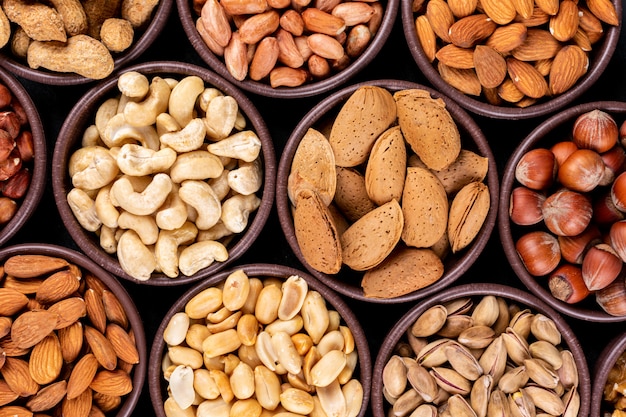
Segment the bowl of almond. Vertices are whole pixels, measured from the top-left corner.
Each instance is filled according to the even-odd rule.
[[[286,415],[316,415],[362,417],[368,412],[371,377],[371,362],[367,338],[357,318],[339,295],[307,273],[285,266],[273,264],[247,264],[221,271],[191,288],[172,305],[159,326],[151,349],[148,375],[151,400],[157,417],[177,415],[235,416]]]
[[[359,300],[381,303],[393,303],[418,299],[449,285],[461,276],[479,256],[491,236],[497,210],[498,177],[495,162],[485,137],[468,114],[448,98],[432,89],[413,83],[395,80],[376,80],[346,87],[323,100],[309,111],[292,132],[280,159],[277,178],[276,197],[280,224],[292,250],[310,273],[338,292]]]
[[[185,32],[195,50],[209,67],[239,88],[267,97],[290,98],[301,98],[320,94],[342,85],[368,65],[384,46],[393,28],[399,6],[399,0],[353,1],[310,1],[256,0],[248,2],[207,0],[203,1],[177,0],[178,13]]]
[[[0,262],[2,266],[1,304],[2,360],[2,411],[8,415],[106,415],[127,417],[131,415],[139,399],[147,370],[147,353],[143,323],[131,298],[118,280],[81,253],[59,246],[44,244],[21,244],[0,249]]]
[[[564,107],[579,97],[593,85],[603,73],[611,59],[618,43],[622,17],[622,1],[592,0],[584,2],[565,0],[548,2],[527,0],[502,2],[498,1],[475,2],[434,0],[416,1],[406,0],[400,5],[405,35],[415,62],[431,83],[471,112],[493,118],[529,118],[544,115]]]

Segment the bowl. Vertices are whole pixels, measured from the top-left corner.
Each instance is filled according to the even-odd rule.
[[[26,59],[14,54],[9,44],[0,54],[0,65],[15,75],[33,81],[48,85],[66,86],[71,85],[79,85],[92,83],[99,79],[109,75],[101,71],[90,71],[81,75],[82,71],[78,72],[75,68],[71,68],[71,62],[77,62],[79,59],[70,59],[70,67],[66,67],[68,71],[49,70],[43,67],[33,68],[27,63]],[[157,38],[167,23],[173,6],[173,0],[161,0],[156,3],[148,21],[138,26],[133,26],[133,41],[131,45],[120,52],[110,52],[114,63],[111,73],[131,64],[148,49]],[[140,14],[132,15],[128,19],[135,19],[133,25],[138,25],[143,19]],[[105,10],[100,6],[96,6],[98,11]],[[59,51],[54,53],[58,56],[62,56]],[[144,5],[146,10],[151,5]],[[124,32],[120,27],[117,32]],[[52,65],[46,63],[43,65]],[[47,59],[43,62],[51,60]]]
[[[621,394],[610,400],[606,399],[605,395],[611,392],[612,384],[607,386],[609,379],[618,383],[621,381],[618,376],[617,380],[612,376],[623,375],[617,371],[623,366],[624,353],[626,350],[626,334],[620,333],[612,338],[598,356],[594,369],[593,378],[591,408],[590,417],[598,417],[609,414],[610,415],[615,407],[614,402],[617,398],[621,398]]]
[[[505,167],[501,184],[498,223],[499,234],[508,262],[524,285],[535,295],[563,314],[582,320],[604,322],[624,321],[624,313],[617,314],[609,314],[596,302],[594,294],[608,293],[605,298],[615,301],[616,306],[621,298],[620,283],[621,278],[615,281],[615,285],[599,292],[594,291],[586,295],[587,286],[571,286],[567,283],[566,288],[577,288],[581,290],[572,292],[577,298],[564,296],[565,292],[556,292],[554,296],[549,284],[549,277],[553,275],[566,276],[563,280],[553,278],[554,283],[580,282],[580,279],[573,278],[576,274],[563,274],[560,268],[564,265],[576,265],[582,268],[580,255],[588,252],[581,246],[567,243],[576,242],[581,243],[587,239],[572,239],[552,234],[547,226],[544,220],[527,226],[516,224],[512,221],[509,213],[515,205],[511,201],[513,190],[521,185],[515,174],[516,168],[521,159],[531,160],[523,155],[532,151],[537,154],[542,152],[534,149],[551,149],[558,142],[567,142],[572,138],[574,122],[581,116],[597,110],[603,112],[591,114],[608,114],[619,124],[624,118],[626,106],[623,102],[602,101],[579,104],[566,109],[545,120],[526,136],[511,155]],[[516,250],[516,243],[521,236],[535,231],[549,235],[536,234],[541,237],[550,235],[554,237],[564,255],[555,260],[559,261],[558,266],[550,270],[552,263],[546,262],[546,270],[531,268],[532,275]],[[601,201],[603,196],[610,191],[610,185],[598,186],[591,191],[575,193],[587,196],[593,206],[590,211],[594,213],[588,221],[589,230],[579,237],[589,236],[588,242],[599,243],[595,240],[595,224],[602,236],[607,236],[614,219],[606,214]],[[555,181],[553,186],[538,193],[550,197],[561,182]],[[537,253],[535,264],[544,263],[545,252]],[[590,284],[592,291],[603,285]],[[558,232],[570,234],[577,232],[573,230]],[[583,251],[574,256],[577,247]],[[613,151],[621,150],[617,144]],[[609,199],[604,206],[608,208]],[[526,224],[518,219],[517,223]],[[536,222],[536,218],[527,222]],[[542,172],[537,167],[535,172]],[[524,207],[522,202],[518,207]],[[579,207],[588,207],[584,204]],[[618,217],[620,212],[616,210]]]
[[[571,415],[588,415],[590,402],[591,386],[588,367],[583,350],[576,336],[562,316],[545,303],[525,291],[513,287],[497,284],[473,283],[452,287],[424,300],[413,307],[391,327],[383,342],[375,360],[372,383],[372,393],[371,404],[374,417],[382,417],[390,407],[389,399],[394,398],[396,394],[390,396],[389,392],[393,393],[402,391],[402,385],[395,386],[394,381],[403,379],[394,377],[398,371],[397,366],[397,356],[408,358],[404,361],[410,367],[410,357],[417,359],[419,367],[429,369],[432,365],[435,371],[442,375],[449,375],[450,379],[459,377],[461,373],[449,372],[464,369],[457,366],[453,369],[449,364],[457,362],[453,360],[437,365],[441,360],[432,363],[424,359],[420,346],[424,346],[424,338],[436,348],[441,337],[436,334],[444,329],[436,330],[439,324],[450,323],[449,317],[456,316],[466,316],[470,314],[481,323],[488,323],[500,314],[492,315],[490,311],[498,311],[498,306],[506,305],[520,307],[512,310],[510,315],[511,327],[503,333],[498,333],[496,329],[504,330],[500,325],[504,326],[507,320],[497,321],[491,326],[492,331],[499,335],[494,338],[494,334],[487,340],[492,340],[484,349],[486,356],[497,350],[496,341],[502,338],[520,337],[532,345],[538,340],[547,341],[560,351],[569,350],[572,355],[560,353],[562,357],[568,356],[567,366],[570,371],[569,375],[574,376],[573,370],[577,370],[579,401],[579,412]],[[452,342],[442,342],[454,346],[465,346],[460,342],[472,344],[473,335],[479,337],[472,330],[458,333],[463,327],[457,327],[458,336],[454,336],[450,332]],[[450,394],[449,399],[442,397],[442,405],[451,404],[451,400],[455,401],[453,408],[464,402],[457,401],[459,396],[455,392]],[[530,374],[531,364],[524,361],[520,362],[512,362],[512,369],[521,369],[525,366],[529,376],[536,374]],[[533,321],[546,324],[535,327],[545,329],[535,333],[534,329],[525,339],[521,329],[527,330],[534,328]],[[519,392],[515,383],[511,385],[504,383],[503,377],[498,379],[502,385],[502,389],[513,392]],[[575,382],[575,378],[558,376],[559,381],[566,387]],[[475,405],[484,404],[479,400],[481,390],[476,389],[472,395]],[[430,329],[423,315],[427,313],[430,318],[439,317],[439,319],[431,320],[428,324],[434,324]],[[468,304],[469,299],[473,308],[470,312],[462,313]],[[427,334],[432,336],[413,337],[413,341],[406,335]],[[555,400],[549,400],[544,397],[542,405],[553,404]],[[533,345],[533,352],[547,352],[550,348],[535,349]],[[532,385],[536,385],[545,388],[545,382],[537,383],[530,379]],[[485,377],[476,380],[475,386],[490,378]],[[450,358],[465,351],[460,349],[450,354]],[[492,363],[489,359],[485,359],[481,356],[478,360],[484,363]],[[560,343],[553,344],[558,340],[551,337],[560,333]],[[405,401],[398,399],[396,408],[400,408]],[[469,378],[485,375],[479,372],[473,376],[466,374]],[[523,355],[514,360],[518,361],[530,355]],[[419,350],[419,357],[415,354],[413,346]],[[382,393],[384,386],[388,388],[387,394]],[[446,330],[450,330],[453,326],[444,325]],[[514,380],[510,373],[505,379]],[[514,394],[510,394],[504,397],[513,398]],[[500,371],[495,371],[492,375],[499,375]],[[464,392],[459,392],[461,397],[465,396]],[[491,369],[498,370],[499,366],[495,366]],[[564,393],[572,390],[565,388]],[[538,339],[535,335],[539,335],[543,339]],[[417,344],[410,345],[417,339]],[[450,316],[442,315],[441,310],[446,314]],[[458,385],[464,389],[466,385]],[[539,353],[540,357],[548,358]],[[411,388],[408,383],[405,388]],[[551,392],[548,387],[545,392]],[[463,323],[462,319],[456,322]],[[487,320],[487,315],[492,318]],[[418,318],[423,318],[418,323]],[[528,390],[527,385],[523,390]],[[533,357],[532,361],[538,360]],[[553,330],[544,331],[549,328]],[[432,357],[438,356],[434,353]],[[516,367],[518,363],[523,364]],[[494,388],[496,383],[494,378]]]
[[[275,181],[275,158],[272,140],[263,120],[250,100],[235,87],[209,70],[183,63],[167,62],[152,62],[132,66],[92,88],[75,105],[62,125],[53,154],[52,182],[55,201],[65,226],[76,243],[85,253],[114,275],[138,283],[160,286],[181,285],[202,279],[218,271],[242,256],[255,240],[265,225],[273,204]],[[83,217],[79,222],[68,202],[68,195],[74,188],[68,170],[71,156],[81,145],[83,133],[93,123],[96,111],[103,102],[119,93],[117,89],[118,78],[129,72],[133,74],[139,73],[150,79],[168,77],[180,80],[192,76],[199,88],[204,89],[201,81],[208,87],[214,87],[226,96],[217,107],[225,109],[224,120],[234,121],[237,110],[245,119],[246,127],[228,142],[214,142],[227,150],[242,149],[246,154],[236,152],[230,160],[241,168],[246,164],[242,158],[251,159],[247,169],[232,174],[240,179],[235,189],[240,196],[224,207],[230,233],[216,234],[213,228],[210,235],[202,234],[210,241],[189,251],[183,272],[177,268],[178,259],[163,255],[162,259],[168,259],[166,268],[146,274],[133,268],[143,269],[142,264],[131,260],[123,269],[113,243],[111,254],[104,250],[99,237],[83,227]],[[167,220],[158,227],[181,230],[189,243],[193,243],[196,229],[205,230],[220,219],[212,216],[222,212],[222,199],[204,185],[198,180],[190,182],[195,188],[187,188],[191,207],[201,207],[205,216],[188,217],[186,206],[178,204],[180,216],[164,216]],[[215,155],[205,152],[194,162],[180,165],[179,177],[224,175],[220,177],[225,180],[228,169],[236,167],[223,164]],[[177,149],[183,150],[202,146],[199,142],[192,146],[183,135],[170,136],[169,144]],[[187,130],[196,129],[196,138],[202,142],[204,126],[197,117]],[[198,206],[198,202],[192,202],[194,196],[205,196],[207,202],[213,201],[215,206]],[[168,176],[158,171],[154,176],[159,176],[166,188],[155,187],[166,192]],[[144,250],[148,264],[154,266],[153,256]],[[186,170],[199,164],[205,168],[191,169],[194,173],[181,174]],[[168,145],[168,152],[177,161],[179,152],[175,152]],[[109,226],[115,227],[117,217],[115,213]],[[194,251],[201,250],[203,261],[195,262],[200,259]],[[133,220],[129,224],[123,220],[121,224],[133,229]],[[161,203],[155,196],[145,199]],[[212,174],[206,172],[206,168],[215,169]],[[176,253],[176,249],[160,253]],[[105,220],[110,218],[106,215],[100,215]],[[135,208],[131,208],[133,213],[139,213]],[[153,225],[143,231],[153,230]],[[123,211],[127,211],[130,206],[126,205]],[[192,87],[183,91],[194,91]],[[139,112],[134,117],[145,113]],[[225,122],[224,126],[232,126]]]
[[[156,415],[162,417],[169,414],[164,410],[177,411],[177,404],[189,401],[178,387],[179,375],[186,362],[179,362],[174,348],[194,350],[193,334],[197,328],[187,326],[197,315],[202,314],[198,309],[209,311],[207,317],[218,315],[224,304],[230,304],[243,343],[240,348],[225,341],[230,338],[219,336],[235,330],[223,321],[208,325],[221,327],[214,334],[225,343],[205,341],[207,359],[202,369],[208,368],[214,379],[221,380],[219,375],[228,374],[231,378],[241,378],[236,384],[232,383],[232,393],[225,391],[215,397],[205,390],[198,409],[224,412],[232,407],[232,411],[247,404],[249,416],[262,407],[276,407],[280,381],[287,380],[287,375],[271,378],[273,366],[282,366],[295,371],[292,367],[302,363],[301,370],[308,369],[313,353],[343,357],[349,350],[350,365],[343,366],[343,359],[332,363],[333,367],[347,371],[329,381],[333,376],[310,380],[326,386],[325,392],[333,392],[341,386],[352,401],[351,415],[365,416],[368,407],[370,387],[371,363],[368,343],[360,322],[340,296],[308,274],[290,267],[274,264],[249,264],[234,267],[211,276],[187,291],[168,310],[157,330],[151,350],[148,374],[150,395]],[[295,408],[290,398],[301,398],[297,403],[309,410],[313,396],[322,395],[322,386],[311,394],[302,392],[304,382],[289,378],[292,387],[281,395],[281,404],[273,411],[297,410],[306,415],[305,409]],[[279,309],[286,320],[276,319],[277,313],[260,306],[263,300],[271,305],[279,299],[267,295],[273,293],[280,297],[279,291],[290,292],[297,287],[298,293],[306,297],[304,306],[300,307],[301,296],[292,299],[293,309]],[[274,363],[264,354],[249,356],[245,351],[251,349],[263,352],[266,341],[275,346],[285,345],[278,352],[291,352],[293,357],[304,358],[302,362],[285,360]],[[252,300],[253,288],[259,289],[259,280],[266,284],[265,288],[277,286],[269,290],[261,290],[256,306],[245,302],[242,297],[230,297],[234,289],[250,288],[245,299]],[[267,391],[276,395],[256,396],[256,389],[250,389],[252,372],[267,383]],[[315,311],[312,327],[297,325],[299,318],[305,318],[311,311]],[[332,329],[323,318],[328,316],[327,310],[334,317]],[[247,333],[245,322],[253,322],[252,331]],[[286,345],[299,346],[303,349],[295,351]],[[296,340],[308,339],[310,343],[299,344]],[[241,361],[242,366],[231,369]],[[174,395],[168,401],[169,391]],[[164,378],[164,371],[168,376],[168,382]],[[324,372],[314,372],[322,377]],[[282,353],[279,358],[286,358]]]
[[[11,334],[14,345],[22,346],[10,355],[13,363],[31,365],[33,371],[32,378],[39,383],[35,391],[23,376],[17,379],[18,389],[24,389],[24,398],[4,404],[7,409],[11,406],[46,412],[61,408],[61,403],[51,403],[65,380],[67,389],[62,389],[62,400],[69,391],[77,405],[87,400],[91,405],[90,391],[85,389],[90,369],[95,371],[91,384],[92,391],[108,395],[120,395],[120,403],[110,402],[108,406],[94,394],[93,405],[102,410],[111,407],[108,414],[123,417],[131,416],[139,400],[146,376],[147,362],[146,340],[142,320],[134,303],[125,289],[116,278],[79,252],[58,245],[29,243],[10,246],[0,249],[0,260],[7,271],[17,278],[5,277],[2,287],[3,294],[12,294],[11,298],[18,303],[10,308],[7,300],[4,309],[13,309]],[[93,354],[86,355],[88,351],[66,348],[61,358],[60,345],[61,340],[66,347],[73,343],[84,347],[91,346]],[[82,370],[88,373],[82,378],[73,374],[68,366],[76,364],[83,362]],[[33,310],[14,308],[24,303],[33,306]],[[48,395],[35,396],[33,391],[40,392],[46,387]],[[59,356],[55,356],[54,339],[59,347]],[[54,318],[54,310],[58,315],[50,327],[50,317]],[[5,377],[6,382],[14,381],[12,377]],[[38,371],[37,363],[46,367]],[[10,370],[6,368],[2,371],[7,376]],[[83,278],[77,279],[77,272]],[[69,285],[63,289],[64,282]]]
[[[17,208],[13,215],[2,224],[0,224],[0,246],[2,246],[15,235],[34,213],[43,194],[46,182],[46,163],[47,159],[45,135],[39,113],[30,96],[21,83],[7,71],[0,70],[0,83],[13,95],[13,102],[0,110],[12,115],[21,114],[27,116],[27,124],[20,127],[20,140],[23,154],[27,155],[26,160],[20,159],[20,164],[23,168],[16,172],[10,173],[13,169],[7,171],[3,178],[9,176],[14,177],[10,185],[10,189],[0,194],[17,203]],[[4,179],[0,188],[4,189],[9,179]],[[15,120],[13,116],[2,116],[7,120]],[[10,211],[3,209],[6,214]],[[2,199],[12,206],[7,200]]]
[[[351,298],[363,301],[378,303],[398,303],[417,300],[448,286],[460,277],[475,261],[480,255],[491,235],[497,214],[497,192],[490,192],[490,208],[479,232],[472,242],[465,249],[446,255],[443,264],[443,274],[436,282],[424,287],[405,294],[388,297],[378,297],[366,296],[361,284],[365,271],[353,270],[344,264],[338,273],[322,273],[306,260],[296,238],[292,206],[288,191],[288,183],[293,159],[304,136],[311,127],[327,132],[330,123],[349,97],[362,87],[374,87],[386,89],[390,92],[415,89],[427,91],[432,98],[442,99],[461,135],[462,147],[487,159],[488,168],[485,181],[490,190],[498,190],[499,182],[495,161],[487,141],[480,129],[466,112],[449,98],[431,88],[409,82],[397,80],[374,80],[345,87],[319,102],[300,121],[290,135],[280,159],[277,178],[276,201],[280,224],[292,251],[309,272],[334,290]]]
[[[594,43],[588,54],[589,58],[588,67],[570,88],[566,89],[561,93],[546,96],[526,102],[520,101],[524,105],[513,105],[499,103],[493,100],[489,101],[479,90],[467,95],[451,85],[457,85],[456,80],[450,83],[442,78],[438,69],[439,58],[434,61],[427,57],[433,53],[427,54],[418,39],[416,25],[416,14],[413,10],[411,0],[401,2],[401,11],[404,33],[412,55],[418,67],[434,87],[454,100],[470,112],[491,118],[504,119],[522,119],[540,116],[552,113],[564,107],[578,98],[596,82],[603,73],[609,63],[618,43],[621,27],[622,5],[621,1],[612,1],[617,16],[618,26],[613,26],[603,23],[603,37]],[[548,30],[548,22],[532,28]],[[473,84],[466,80],[465,85]],[[576,68],[575,64],[571,64],[571,68]],[[475,73],[469,76],[476,78]],[[538,96],[531,92],[526,93]],[[551,42],[543,42],[544,45]]]
[[[235,70],[231,73],[227,67],[220,49],[210,49],[197,29],[196,24],[199,14],[194,9],[194,3],[188,0],[179,0],[176,5],[184,30],[194,49],[208,66],[223,77],[241,89],[263,96],[281,98],[302,98],[321,94],[344,84],[369,64],[383,47],[391,33],[396,18],[399,5],[399,0],[388,0],[370,4],[382,5],[382,19],[379,26],[367,47],[354,58],[346,66],[342,59],[338,61],[339,70],[332,70],[329,76],[312,79],[309,76],[303,84],[302,73],[294,76],[290,74],[284,77],[278,75],[276,79],[285,79],[273,88],[267,76],[253,79],[247,74],[242,78],[243,70]],[[337,26],[336,19],[327,20],[329,12],[321,3],[315,7],[304,7],[299,11],[302,15],[307,10],[312,9],[311,20],[319,21],[320,26],[335,28],[340,34],[342,25]],[[290,37],[286,31],[286,41],[280,41],[287,45],[291,45]],[[293,58],[302,55],[298,52],[291,54],[292,58],[285,62],[293,62]],[[302,24],[300,16],[292,14],[292,18],[296,16],[297,26]],[[354,23],[348,22],[346,32],[353,27]],[[306,68],[308,73],[308,63],[298,69]],[[314,32],[305,30],[304,35]],[[319,13],[320,8],[328,13]],[[336,65],[330,58],[331,66]],[[267,37],[275,37],[275,32]],[[357,3],[357,9],[363,4]],[[291,80],[300,80],[291,84]],[[293,10],[287,6],[287,11]],[[353,16],[360,12],[355,11]],[[294,67],[298,64],[290,64]],[[353,38],[364,38],[356,36]]]

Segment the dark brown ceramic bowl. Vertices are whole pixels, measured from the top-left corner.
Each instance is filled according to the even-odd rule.
[[[42,197],[46,183],[47,156],[45,135],[39,113],[29,94],[19,81],[7,71],[0,69],[0,82],[10,90],[28,118],[28,125],[24,126],[31,131],[33,140],[34,158],[31,162],[25,163],[31,174],[30,184],[27,193],[18,201],[19,207],[16,213],[8,223],[0,226],[0,247],[15,235],[34,213]],[[8,107],[7,111],[14,111]]]
[[[434,293],[448,286],[458,279],[476,260],[482,252],[490,237],[496,221],[498,196],[499,182],[495,160],[487,141],[479,127],[467,113],[451,99],[428,87],[409,82],[397,80],[375,80],[349,86],[337,91],[314,106],[298,124],[291,134],[280,158],[277,179],[276,197],[279,220],[284,233],[293,252],[310,273],[335,290],[351,298],[376,303],[397,303],[417,300]],[[441,98],[457,124],[461,133],[462,147],[473,151],[489,159],[489,164],[486,182],[490,190],[490,208],[489,213],[478,235],[468,247],[456,254],[449,254],[444,262],[444,274],[439,280],[429,286],[411,293],[393,298],[377,298],[365,297],[361,284],[363,273],[353,271],[344,266],[338,274],[332,275],[322,273],[316,270],[305,261],[296,239],[290,203],[287,192],[287,184],[293,158],[300,142],[308,129],[328,120],[329,116],[333,117],[343,104],[355,90],[364,85],[376,85],[387,89],[392,92],[407,89],[423,89],[429,92],[433,98]]]
[[[139,362],[133,366],[132,379],[133,389],[128,395],[124,396],[118,409],[111,414],[117,417],[130,417],[140,398],[145,380],[148,366],[146,338],[142,319],[133,301],[127,291],[116,278],[81,253],[64,247],[50,244],[29,244],[15,245],[0,249],[0,262],[4,263],[9,257],[21,255],[41,255],[61,258],[92,274],[105,284],[108,288],[118,299],[126,314],[130,328],[134,334],[136,346],[139,354]],[[91,323],[85,316],[81,321],[86,325]]]
[[[368,342],[362,326],[357,318],[342,298],[329,288],[308,274],[290,267],[274,264],[250,264],[233,267],[220,272],[209,277],[187,291],[173,304],[164,317],[156,332],[150,353],[150,362],[148,372],[148,378],[150,397],[157,417],[166,417],[163,405],[167,395],[167,383],[163,377],[162,363],[166,345],[163,337],[164,331],[173,315],[184,310],[187,303],[196,295],[205,289],[220,286],[232,272],[242,269],[248,277],[267,278],[276,278],[280,280],[285,280],[291,276],[296,275],[307,281],[309,291],[317,291],[325,300],[328,309],[337,311],[342,319],[342,323],[350,329],[354,337],[355,347],[358,354],[358,362],[352,377],[358,379],[363,389],[363,395],[362,406],[357,417],[364,417],[368,408],[371,383],[371,360]]]
[[[435,64],[431,63],[425,54],[417,37],[415,22],[416,17],[412,11],[412,0],[403,0],[400,6],[404,33],[412,55],[418,67],[436,89],[449,96],[470,112],[491,118],[504,119],[522,119],[540,116],[552,113],[564,107],[579,97],[595,83],[603,73],[610,61],[615,51],[619,38],[621,26],[611,26],[605,25],[604,37],[594,46],[590,54],[588,71],[576,83],[573,87],[558,96],[541,99],[534,104],[524,108],[507,105],[494,105],[489,103],[482,97],[466,95],[443,80],[439,73]],[[620,21],[622,16],[622,2],[618,0],[612,0]]]
[[[626,117],[626,103],[618,102],[591,102],[574,106],[560,112],[546,120],[537,127],[520,143],[507,162],[501,183],[498,223],[499,233],[507,259],[518,277],[531,292],[558,311],[569,316],[582,320],[602,322],[614,322],[626,320],[625,316],[612,316],[603,311],[601,307],[596,303],[593,294],[577,304],[568,304],[553,297],[547,285],[547,277],[534,277],[529,274],[517,253],[515,243],[522,233],[530,231],[532,227],[516,225],[510,221],[509,212],[511,205],[510,201],[513,188],[519,184],[515,178],[515,167],[523,155],[529,150],[540,147],[548,148],[557,142],[569,139],[574,120],[580,115],[594,109],[600,109],[614,116],[618,124]]]
[[[262,189],[257,193],[262,202],[260,206],[250,218],[246,229],[228,244],[229,258],[223,262],[214,262],[209,266],[190,276],[181,275],[177,278],[172,279],[163,274],[153,273],[151,278],[146,281],[137,280],[124,272],[115,256],[110,255],[101,248],[96,235],[83,229],[74,216],[65,198],[72,186],[68,173],[68,162],[71,155],[80,145],[83,132],[86,127],[93,123],[95,112],[102,102],[117,93],[117,79],[122,72],[92,88],[75,105],[62,125],[54,151],[52,165],[52,178],[54,197],[62,219],[70,235],[81,249],[90,257],[114,275],[138,283],[159,286],[184,285],[204,278],[222,269],[243,255],[259,235],[269,216],[274,201],[276,164],[272,139],[263,119],[251,101],[238,89],[209,70],[189,64],[174,62],[152,62],[139,64],[127,68],[122,71],[139,71],[150,78],[154,76],[170,76],[180,79],[188,75],[195,75],[201,77],[207,85],[211,85],[236,99],[242,112],[247,118],[248,128],[255,131],[262,143],[261,155],[264,172]]]
[[[601,352],[596,361],[593,374],[593,379],[591,405],[590,417],[600,417],[609,414],[613,411],[609,403],[604,400],[604,390],[610,373],[619,358],[626,350],[626,333],[622,332],[613,338],[605,348]]]
[[[343,69],[322,80],[307,82],[297,87],[282,87],[272,88],[268,80],[254,81],[247,76],[243,81],[239,81],[231,75],[225,65],[223,57],[218,56],[209,49],[196,28],[196,22],[197,16],[193,8],[193,2],[189,0],[176,0],[178,12],[183,28],[193,47],[207,65],[227,80],[242,89],[263,96],[281,98],[302,98],[321,94],[344,84],[367,66],[377,55],[384,46],[393,28],[399,8],[399,0],[387,0],[381,1],[384,8],[384,14],[380,27],[369,45],[360,56]]]
[[[150,47],[160,34],[167,22],[171,13],[173,6],[173,0],[160,0],[153,11],[151,20],[145,28],[136,29],[133,43],[129,48],[122,52],[118,53],[112,53],[114,61],[114,67],[113,72],[131,64]],[[51,71],[43,68],[33,69],[23,60],[14,56],[10,51],[8,46],[0,52],[0,65],[14,74],[21,77],[37,82],[48,85],[56,85],[61,86],[86,84],[95,82],[97,81],[74,73],[63,73]]]
[[[578,416],[588,415],[589,409],[591,390],[590,374],[584,353],[577,337],[562,316],[541,300],[526,292],[516,288],[498,284],[474,283],[454,286],[426,299],[414,306],[392,326],[385,338],[377,355],[373,370],[371,404],[374,417],[384,417],[389,406],[383,395],[383,384],[382,375],[384,367],[392,355],[397,353],[396,349],[400,341],[406,343],[405,335],[419,316],[431,307],[457,299],[472,298],[474,302],[484,296],[490,295],[502,298],[510,304],[516,304],[522,308],[528,308],[531,312],[536,314],[540,313],[553,320],[561,334],[561,346],[571,351],[577,367],[579,376],[579,383],[578,390],[580,397],[580,407]]]

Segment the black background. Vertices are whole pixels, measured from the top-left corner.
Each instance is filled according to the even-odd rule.
[[[384,48],[369,66],[348,82],[353,83],[378,79],[395,79],[411,81],[430,86],[415,64],[405,40],[399,12],[395,26]],[[58,132],[65,118],[75,103],[93,84],[77,86],[48,86],[20,78],[40,112],[45,131],[50,162]],[[273,139],[278,160],[291,131],[312,106],[333,91],[312,97],[300,99],[274,99],[248,94],[265,120]],[[79,250],[65,230],[54,203],[50,175],[42,201],[31,219],[6,245],[21,243],[53,243]],[[134,300],[143,318],[149,351],[156,330],[171,304],[193,284],[177,287],[154,287],[121,281]],[[519,142],[549,115],[527,120],[499,120],[473,116],[485,134],[495,156],[500,177],[509,157]],[[191,46],[183,30],[175,6],[168,22],[154,43],[136,62],[167,60],[186,62],[206,66]],[[396,320],[412,307],[414,303],[375,305],[355,300],[345,299],[360,319],[368,338],[373,362],[384,337]],[[261,262],[287,265],[305,270],[292,253],[283,235],[275,208],[259,238],[237,264]],[[493,234],[483,253],[458,283],[497,282],[524,288],[507,262],[495,226]],[[573,104],[604,100],[626,101],[626,35],[622,32],[617,49],[605,73],[593,87]],[[626,330],[625,323],[599,324],[565,317],[578,337],[585,352],[592,372],[599,352],[612,337]],[[140,401],[133,415],[138,416],[153,415],[146,379]]]

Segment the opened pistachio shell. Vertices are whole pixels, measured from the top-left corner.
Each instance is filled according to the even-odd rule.
[[[399,126],[393,126],[381,134],[374,144],[368,160],[365,172],[365,181],[367,193],[370,199],[378,205],[381,205],[393,199],[401,200],[404,185],[406,172],[406,145]]]
[[[448,235],[453,253],[460,251],[470,244],[478,234],[489,212],[490,204],[490,196],[488,186],[481,182],[476,181],[464,186],[456,195],[451,203],[448,221]]]
[[[407,385],[407,368],[399,355],[393,355],[386,364],[383,369],[382,378],[383,384],[388,394],[393,397],[396,398],[400,397],[405,390]]]
[[[445,307],[441,305],[436,305],[429,308],[420,315],[413,324],[411,328],[412,334],[417,337],[428,337],[438,332],[445,323],[447,316],[447,311]]]
[[[381,263],[392,251],[400,239],[402,231],[403,219],[402,210],[397,200],[393,200],[368,213],[349,227],[341,237],[341,249],[344,263],[351,268],[358,271],[366,270],[374,267]]]
[[[407,245],[417,247],[429,247],[436,243],[445,232],[448,222],[448,201],[447,196],[440,181],[427,169],[413,167],[407,169],[405,184],[402,200],[402,210],[404,217],[404,227],[402,231],[402,239]]]
[[[369,212],[376,208],[376,204],[369,198],[365,183],[365,177],[357,169],[336,167],[336,190],[334,200],[336,206],[349,221],[354,222]]]
[[[397,106],[398,122],[406,140],[411,148],[430,169],[437,170],[442,170],[454,162],[460,153],[461,145],[460,135],[456,124],[446,107],[444,102],[441,98],[433,99],[427,91],[418,89],[407,89],[395,93],[394,97]]]
[[[297,202],[294,212],[294,223],[295,235],[302,254],[306,261],[315,269],[322,272],[332,274],[336,273],[340,270],[342,263],[342,252],[340,240],[329,210],[317,193],[311,190],[303,189],[297,196]]]
[[[383,88],[375,86],[363,86],[354,91],[340,110],[332,126],[329,141],[332,147],[337,165],[345,167],[353,167],[365,162],[377,137],[396,121],[396,104],[390,92]]]
[[[441,182],[449,195],[453,195],[463,187],[471,182],[478,181],[483,181],[486,176],[488,169],[488,158],[466,149],[461,149],[457,158],[447,167],[441,170],[434,170],[433,172]]]
[[[321,133],[313,128],[309,128],[300,142],[293,157],[290,173],[288,179],[287,190],[290,201],[295,205],[297,193],[303,188],[309,188],[317,192],[324,203],[328,206],[332,201],[335,193],[336,183],[335,160],[333,151],[327,138]]]

